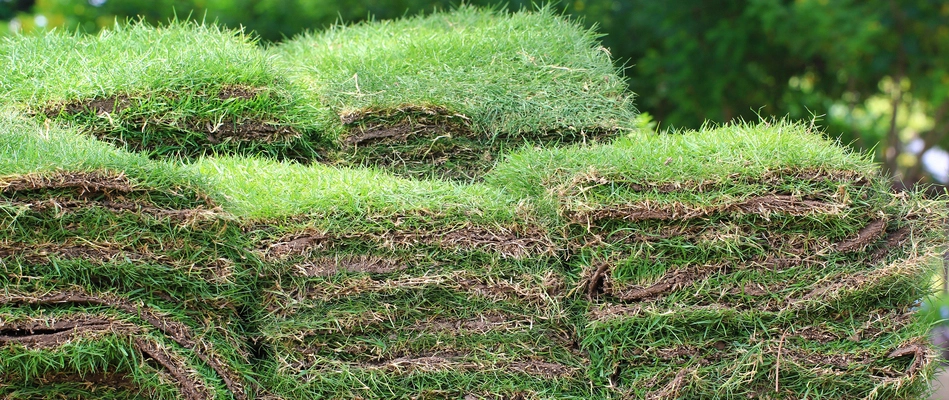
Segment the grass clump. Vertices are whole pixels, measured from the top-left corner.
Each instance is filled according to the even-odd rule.
[[[248,35],[210,25],[174,22],[156,29],[140,22],[118,27],[95,36],[57,31],[38,35],[5,38],[0,44],[0,66],[7,72],[0,93],[8,101],[36,116],[74,124],[88,134],[159,157],[173,155],[189,157],[216,152],[260,153],[283,158],[300,159],[319,159],[318,150],[332,115],[317,102],[308,99],[300,87],[288,80]]]
[[[599,45],[596,33],[553,13],[548,7],[534,12],[507,13],[464,6],[453,12],[332,28],[322,32],[304,35],[269,50],[339,116],[345,128],[339,138],[338,162],[349,165],[377,165],[414,177],[438,176],[464,179],[478,176],[493,164],[499,153],[525,144],[572,143],[608,136],[627,126],[634,112],[625,84],[606,49]]]

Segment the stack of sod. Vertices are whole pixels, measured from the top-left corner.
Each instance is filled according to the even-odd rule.
[[[597,34],[544,8],[536,12],[506,13],[463,7],[453,12],[405,19],[336,27],[319,33],[302,36],[271,49],[299,82],[306,82],[320,100],[338,113],[344,128],[337,140],[339,150],[334,158],[342,165],[379,166],[409,177],[477,178],[493,165],[500,151],[525,144],[548,145],[586,141],[614,134],[632,119],[635,110],[623,79],[612,62],[608,50],[599,45]]]
[[[228,197],[265,268],[260,274],[274,280],[260,287],[264,294],[259,317],[255,321],[263,351],[270,356],[258,364],[259,381],[274,394],[287,398],[403,398],[417,396],[494,398],[587,396],[589,390],[585,372],[590,362],[576,348],[577,341],[562,301],[568,284],[555,256],[556,249],[527,203],[485,186],[401,179],[373,170],[344,170],[318,165],[304,166],[249,159],[203,159],[194,166]]]
[[[62,396],[125,398],[131,396],[168,398],[253,397],[253,385],[247,381],[250,367],[239,314],[256,300],[248,288],[255,277],[241,274],[243,247],[239,229],[200,189],[200,179],[182,168],[127,153],[95,139],[55,127],[42,127],[11,113],[0,113],[0,287],[0,395],[5,397]]]
[[[412,177],[479,178],[503,150],[527,143],[550,144],[584,141],[614,134],[635,115],[629,94],[606,49],[598,45],[596,34],[547,10],[508,14],[465,7],[455,12],[401,20],[338,27],[263,50],[242,32],[180,22],[157,28],[137,23],[92,36],[55,32],[33,37],[21,36],[0,40],[0,69],[8,71],[0,87],[0,96],[35,116],[70,123],[99,138],[156,156],[191,157],[214,154],[261,154],[283,159],[381,167]]]
[[[560,217],[560,235],[571,250],[568,265],[578,277],[576,291],[583,294],[572,307],[585,315],[577,331],[593,363],[589,375],[595,383],[615,387],[623,398],[916,398],[927,391],[936,355],[927,344],[927,325],[914,320],[911,309],[927,292],[930,265],[937,257],[945,202],[922,200],[912,195],[893,194],[868,160],[852,155],[800,125],[775,122],[737,125],[669,135],[637,134],[609,145],[522,152],[513,155],[486,178],[487,183],[537,198]]]
[[[94,36],[56,31],[36,36],[17,36],[0,39],[0,69],[5,70],[0,90],[0,97],[39,117],[73,123],[85,132],[100,138],[157,156],[173,155],[186,157],[220,152],[257,153],[283,158],[304,160],[317,159],[326,142],[325,138],[338,123],[330,110],[307,98],[307,91],[286,79],[286,73],[272,64],[272,59],[244,33],[224,30],[217,27],[182,23],[173,23],[160,29],[138,24],[113,29]]]

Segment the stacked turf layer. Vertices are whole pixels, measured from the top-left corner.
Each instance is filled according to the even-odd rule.
[[[256,323],[266,358],[258,364],[259,380],[274,393],[289,398],[396,398],[422,395],[460,397],[468,395],[493,398],[532,394],[550,397],[586,396],[589,390],[585,372],[590,362],[575,347],[576,340],[562,302],[567,283],[555,256],[555,248],[526,203],[484,186],[405,180],[369,170],[342,170],[321,166],[289,165],[257,160],[220,158],[202,160],[195,165],[232,203],[234,212],[244,217],[244,228],[264,265],[260,274],[273,280],[261,286],[263,301]]]
[[[325,136],[338,124],[330,110],[308,97],[305,90],[287,79],[285,71],[274,66],[271,58],[246,35],[212,26],[174,23],[159,29],[138,23],[93,36],[76,33],[53,32],[36,36],[16,36],[0,40],[0,66],[5,72],[0,97],[39,117],[73,123],[88,134],[156,156],[191,156],[222,152],[253,153],[292,159],[319,159],[321,149],[326,146]]]
[[[544,8],[536,12],[504,13],[462,6],[458,11],[392,21],[335,27],[316,34],[305,35],[270,49],[290,71],[339,115],[344,127],[338,141],[337,162],[344,165],[380,166],[410,177],[436,176],[457,179],[477,177],[492,165],[501,151],[528,143],[543,145],[589,141],[612,134],[628,124],[634,114],[631,97],[607,50],[598,44],[597,34]]]
[[[120,151],[90,137],[53,127],[47,129],[8,112],[0,115],[0,284],[0,390],[3,396],[60,396],[172,398],[252,397],[254,392],[239,314],[256,301],[252,290],[255,276],[242,274],[242,236],[236,226],[200,189],[200,179],[184,169]]]
[[[575,290],[584,296],[572,306],[584,316],[578,333],[592,361],[590,376],[595,383],[616,387],[620,396],[638,398],[736,398],[773,396],[795,398],[912,398],[925,392],[936,359],[926,340],[928,326],[913,321],[910,308],[925,294],[931,262],[938,260],[936,248],[942,204],[891,193],[868,161],[848,154],[798,125],[775,123],[754,125],[745,124],[672,135],[635,135],[610,145],[517,153],[491,173],[486,182],[539,198],[559,215],[561,235],[570,249],[569,269],[580,276]]]

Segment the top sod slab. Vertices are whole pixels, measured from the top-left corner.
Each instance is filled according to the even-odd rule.
[[[17,36],[0,41],[0,65],[6,72],[0,95],[36,116],[73,123],[86,133],[154,155],[190,156],[221,151],[265,154],[286,158],[313,158],[321,144],[321,133],[335,118],[318,104],[307,100],[301,88],[294,86],[247,35],[210,26],[173,23],[158,29],[139,23],[104,32],[97,36],[58,32],[34,36]]]
[[[265,49],[243,32],[179,22],[157,28],[137,23],[92,36],[57,31],[36,37],[14,37],[0,41],[0,68],[9,72],[0,86],[0,95],[36,116],[68,122],[99,138],[156,156],[195,156],[220,153],[261,154],[282,159],[380,166],[411,177],[478,178],[503,150],[526,143],[554,143],[584,141],[614,133],[635,117],[630,96],[606,49],[598,45],[596,34],[547,10],[510,14],[464,7],[454,12],[400,20],[334,27],[324,32],[301,36],[285,44]]]
[[[565,136],[583,131],[590,133],[615,129],[628,121],[632,114],[631,98],[606,49],[599,45],[597,34],[546,10],[509,14],[464,7],[454,12],[393,21],[336,27],[320,33],[305,35],[270,50],[300,78],[317,90],[324,101],[350,123],[363,119],[384,118],[393,113],[440,108],[445,117],[454,117],[481,136],[538,136],[553,132]]]

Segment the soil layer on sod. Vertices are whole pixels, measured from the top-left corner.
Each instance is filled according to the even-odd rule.
[[[559,398],[596,399],[815,398],[920,398],[937,363],[926,337],[930,323],[914,318],[913,309],[928,292],[931,267],[943,249],[946,200],[892,192],[868,158],[850,153],[801,124],[778,121],[743,123],[668,134],[625,131],[632,111],[624,85],[592,33],[547,11],[507,14],[464,8],[452,13],[336,28],[263,50],[238,33],[180,23],[158,29],[136,24],[95,37],[55,34],[2,42],[25,60],[47,50],[63,63],[82,57],[110,55],[125,43],[140,51],[156,40],[154,55],[180,45],[182,55],[174,63],[82,64],[39,75],[51,81],[27,90],[28,66],[15,56],[1,62],[17,64],[0,125],[0,396],[135,398]],[[255,132],[245,141],[208,136],[188,119],[257,123],[261,114],[289,134],[282,143]],[[448,138],[445,158],[406,155]],[[188,101],[210,104],[214,111],[178,114]],[[237,60],[219,69],[199,63],[201,58]],[[170,118],[176,125],[152,125],[152,118]],[[599,135],[616,136],[609,144],[588,140]],[[159,151],[134,140],[161,142]],[[181,72],[181,80],[155,78]]]

